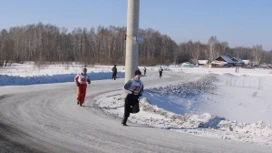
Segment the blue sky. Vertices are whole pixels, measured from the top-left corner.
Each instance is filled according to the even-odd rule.
[[[191,40],[206,43],[211,36],[215,35],[219,41],[227,41],[230,47],[240,46],[251,47],[254,45],[261,44],[265,50],[272,50],[272,0],[140,0],[140,28],[144,29],[151,28],[169,36],[178,43]],[[60,27],[64,27],[71,31],[76,27],[87,28],[102,26],[106,27],[110,25],[117,26],[126,26],[127,0],[38,0],[0,0],[0,29],[8,29],[14,26],[21,26],[41,22],[45,24],[52,24]]]

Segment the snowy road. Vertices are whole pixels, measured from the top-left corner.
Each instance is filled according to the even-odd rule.
[[[206,153],[210,152],[219,153],[219,152],[252,153],[270,152],[269,147],[246,143],[241,143],[229,140],[225,140],[192,136],[194,135],[184,134],[168,130],[147,127],[131,124],[127,127],[121,126],[121,119],[106,115],[94,105],[93,98],[103,93],[120,90],[123,84],[123,78],[115,81],[111,80],[107,80],[93,81],[91,86],[88,87],[87,92],[86,102],[83,107],[79,107],[75,102],[76,89],[74,83],[68,83],[41,85],[5,87],[0,87],[0,152],[74,152],[87,153],[94,152],[125,153],[132,152],[136,153],[145,152],[160,152],[164,153],[177,152],[182,152],[195,153],[199,152]],[[148,78],[143,78],[146,88],[157,85],[176,83],[180,81],[184,81],[184,77],[172,77],[169,73],[168,78],[162,78],[163,82],[159,79],[148,80]],[[192,80],[199,78],[200,76],[189,74],[192,76],[186,78]]]

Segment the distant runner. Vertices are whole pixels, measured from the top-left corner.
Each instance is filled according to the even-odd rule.
[[[162,75],[163,70],[161,66],[159,69],[159,76],[161,79]]]
[[[116,80],[117,76],[117,69],[115,64],[113,68],[112,69],[112,73],[113,71],[112,75],[112,79]]]
[[[145,66],[144,68],[144,76],[146,76],[146,70],[147,70]]]

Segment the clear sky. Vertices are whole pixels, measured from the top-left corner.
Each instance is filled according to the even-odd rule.
[[[151,28],[169,36],[178,43],[191,40],[206,43],[211,36],[215,35],[219,41],[227,41],[230,47],[242,46],[247,47],[251,47],[254,45],[261,44],[265,50],[272,50],[272,0],[140,0],[140,28],[144,29]],[[76,27],[87,28],[102,26],[108,27],[109,25],[118,26],[126,26],[127,0],[0,0],[0,29],[8,29],[15,26],[24,26],[28,24],[36,24],[41,21],[44,24],[51,24],[60,27],[64,27],[71,31]]]

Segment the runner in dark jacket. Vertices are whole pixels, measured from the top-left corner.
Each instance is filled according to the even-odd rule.
[[[112,73],[113,71],[112,75],[112,79],[116,80],[117,76],[117,69],[115,64],[113,68],[112,69]]]
[[[161,66],[159,69],[159,76],[161,79],[162,75],[163,70]]]
[[[146,76],[146,70],[147,70],[145,66],[144,68],[144,76]]]
[[[124,85],[124,89],[127,94],[126,99],[125,97],[124,113],[124,117],[122,123],[125,126],[127,126],[126,121],[127,123],[127,120],[130,115],[130,113],[137,113],[140,111],[139,106],[139,99],[140,95],[141,97],[143,92],[144,86],[141,80],[140,79],[141,75],[141,71],[137,70],[135,72],[135,77],[133,78]]]

